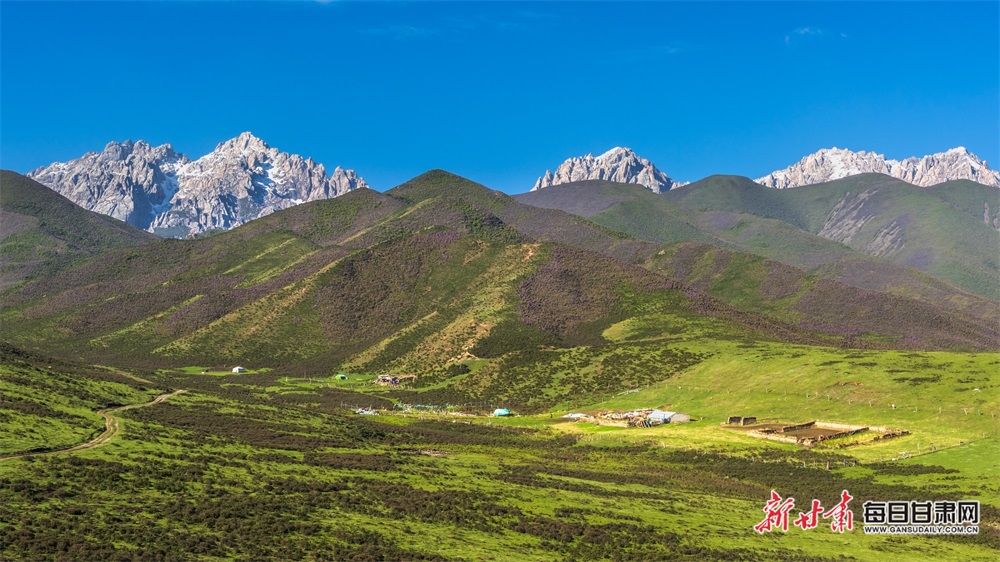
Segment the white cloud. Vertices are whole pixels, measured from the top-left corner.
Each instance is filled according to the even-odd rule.
[[[833,37],[838,36],[842,39],[848,38],[848,34],[841,32],[835,32],[831,33],[824,29],[819,27],[805,26],[793,30],[784,36],[784,41],[786,45],[789,45],[798,38],[804,38],[812,37],[816,38],[823,37]]]
[[[793,33],[797,35],[810,36],[820,36],[824,35],[824,31],[820,28],[803,27],[795,29]]]

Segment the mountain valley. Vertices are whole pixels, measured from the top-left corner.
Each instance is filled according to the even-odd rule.
[[[187,239],[162,239],[123,222],[79,208],[29,178],[7,171],[0,176],[3,206],[0,383],[0,522],[0,554],[25,559],[64,551],[70,558],[583,559],[836,559],[844,553],[843,536],[826,530],[789,534],[781,544],[762,540],[753,528],[768,490],[831,504],[848,488],[856,501],[977,496],[985,521],[996,521],[995,465],[974,462],[997,454],[1000,335],[986,254],[950,233],[977,238],[986,249],[997,232],[983,217],[981,200],[995,188],[960,181],[925,190],[875,174],[822,185],[775,191],[744,178],[717,176],[659,194],[640,185],[594,180],[553,185],[514,198],[443,170],[432,170],[383,193],[366,188],[290,206],[237,226]],[[759,440],[723,424],[734,414],[784,422],[823,420],[898,428],[909,433],[889,441],[873,440],[872,432],[808,447]],[[1000,533],[990,522],[973,538],[912,537],[894,544],[854,531],[850,555],[867,561],[933,547],[945,558],[990,559]],[[646,408],[691,413],[692,422],[640,428],[572,420]],[[913,246],[932,249],[962,275],[950,282],[906,265]],[[868,254],[878,234],[890,224],[903,224],[895,253]],[[103,438],[108,411],[118,428]],[[926,227],[929,220],[948,221],[940,233]]]

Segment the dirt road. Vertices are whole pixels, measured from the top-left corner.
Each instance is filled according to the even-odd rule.
[[[105,419],[105,430],[99,435],[93,439],[84,443],[62,449],[40,452],[33,452],[4,456],[0,456],[0,461],[12,459],[71,453],[77,451],[98,447],[111,441],[120,430],[120,420],[111,413],[155,405],[179,394],[185,393],[187,390],[178,390],[171,393],[162,394],[148,402],[100,410],[96,412]]]

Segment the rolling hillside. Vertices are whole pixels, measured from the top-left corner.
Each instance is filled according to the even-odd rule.
[[[996,281],[1000,266],[1000,235],[995,224],[1000,203],[998,189],[968,181],[955,181],[927,188],[918,187],[880,174],[863,174],[825,183],[784,190],[772,190],[756,184],[746,178],[730,176],[713,176],[670,192],[664,196],[700,210],[746,213],[782,221],[825,238],[842,243],[856,250],[920,270],[995,301],[1000,299],[1000,284]]]
[[[739,178],[718,176],[718,181],[698,195],[692,194],[687,198],[703,201],[704,210],[688,204],[686,199],[676,201],[635,185],[596,181],[570,183],[515,196],[518,201],[545,208],[560,209],[589,219],[594,222],[644,240],[672,244],[687,242],[705,243],[733,251],[757,255],[850,286],[919,300],[934,306],[940,306],[985,319],[995,314],[995,304],[913,268],[896,263],[889,258],[879,258],[810,232],[784,220],[806,224],[800,213],[786,204],[784,192],[765,188]],[[976,205],[957,197],[959,190],[940,190],[970,208]],[[763,217],[737,209],[743,209],[783,219]],[[725,205],[725,197],[736,199],[737,203]],[[681,277],[686,283],[695,281]]]
[[[118,247],[146,244],[156,241],[158,237],[130,226],[121,221],[83,209],[46,187],[15,172],[0,170],[0,292],[29,279],[53,274],[78,261]]]
[[[679,316],[680,325],[705,325],[723,337],[739,337],[753,333],[763,338],[819,342],[824,336],[804,333],[763,317],[735,309],[637,265],[627,264],[608,256],[532,240],[487,211],[490,207],[510,215],[540,213],[563,218],[568,225],[549,220],[549,236],[582,236],[582,245],[602,236],[608,253],[646,247],[638,242],[588,226],[585,221],[564,213],[537,210],[454,176],[429,175],[425,183],[419,178],[388,195],[360,190],[337,199],[302,205],[210,238],[184,241],[165,240],[146,250],[132,248],[115,251],[55,277],[33,283],[4,297],[2,316],[11,338],[34,347],[56,347],[103,361],[133,361],[145,366],[225,361],[309,369],[337,366],[360,372],[400,369],[444,376],[446,368],[470,352],[487,358],[534,350],[540,345],[573,346],[605,343],[601,331],[650,307]]]
[[[434,170],[383,194],[363,189],[335,199],[306,203],[202,240],[163,240],[151,245],[116,249],[52,277],[40,279],[0,296],[0,317],[7,338],[25,348],[144,368],[245,364],[303,374],[342,370],[355,373],[399,372],[419,374],[421,392],[444,402],[513,397],[533,408],[649,383],[701,361],[700,357],[672,350],[671,343],[697,338],[808,343],[867,348],[942,349],[996,349],[999,334],[993,321],[915,300],[843,285],[764,258],[694,242],[657,247],[561,211],[535,208],[452,174]],[[521,377],[543,365],[548,378]],[[623,333],[632,334],[622,344],[608,345]]]

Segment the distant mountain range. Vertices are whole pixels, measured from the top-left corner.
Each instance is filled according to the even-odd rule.
[[[251,220],[306,201],[335,197],[368,185],[353,171],[337,167],[329,177],[324,167],[311,159],[279,151],[246,131],[235,138],[219,144],[214,151],[193,161],[167,144],[155,147],[143,141],[110,142],[101,152],[91,152],[69,162],[52,164],[29,172],[28,176],[56,191],[84,208],[117,218],[137,227],[163,236],[180,237],[216,229],[230,229]]]
[[[420,396],[455,403],[504,398],[545,407],[569,395],[549,393],[550,382],[528,385],[506,373],[544,359],[548,349],[606,345],[613,326],[627,326],[636,346],[654,339],[715,337],[868,348],[925,349],[997,349],[999,338],[994,301],[891,264],[865,283],[851,281],[858,268],[839,276],[804,270],[734,248],[755,246],[754,240],[740,240],[740,226],[724,215],[686,212],[704,202],[669,199],[628,184],[595,187],[608,204],[630,198],[654,220],[638,217],[634,228],[656,227],[657,204],[641,201],[650,198],[667,203],[658,209],[694,219],[687,225],[728,248],[681,234],[673,242],[646,241],[562,210],[530,205],[450,173],[435,169],[383,193],[361,188],[339,197],[293,206],[216,235],[190,240],[160,240],[106,217],[98,217],[109,239],[101,252],[80,262],[50,264],[56,274],[36,275],[0,292],[0,321],[12,343],[104,364],[179,366],[225,361],[296,369],[303,374],[327,371],[420,373],[422,384],[443,385]],[[58,226],[63,238],[94,228],[95,213],[52,211],[70,204],[31,180],[8,173],[2,176],[3,190],[20,192],[19,221]],[[43,255],[51,239],[26,231],[18,240],[2,239],[1,256],[13,251]],[[833,242],[790,230],[775,241],[801,250],[810,244],[830,253]],[[741,187],[724,182],[671,191],[731,198]],[[606,371],[573,377],[575,392],[591,392],[611,384]],[[497,359],[468,378],[455,364],[471,357]],[[767,205],[772,214],[797,221],[797,203]],[[768,195],[785,196],[799,192],[767,189],[742,179]],[[822,198],[825,205],[834,205],[840,194]],[[780,224],[762,226],[779,233]],[[639,384],[622,378],[616,385]]]
[[[920,186],[927,187],[950,181],[964,179],[995,187],[1000,187],[1000,172],[989,169],[988,164],[962,146],[919,158],[911,157],[901,161],[886,159],[884,155],[865,151],[856,152],[835,148],[824,149],[805,157],[797,163],[755,180],[758,184],[774,188],[789,188],[820,183],[865,173],[881,173]]]
[[[798,163],[755,180],[759,184],[769,187],[782,189],[815,184],[866,173],[881,173],[920,186],[927,187],[950,181],[963,179],[1000,188],[1000,173],[990,169],[987,163],[962,146],[920,158],[912,157],[901,161],[886,159],[884,155],[863,151],[857,152],[835,148],[821,150],[805,157]],[[555,173],[548,171],[536,181],[532,191],[555,185],[592,180],[601,180],[644,185],[655,193],[661,193],[685,185],[689,182],[677,182],[662,172],[650,161],[639,156],[632,149],[616,147],[596,157],[590,154],[568,159],[556,169]]]
[[[55,163],[29,172],[27,176],[49,187],[85,209],[108,215],[163,237],[184,237],[214,230],[228,230],[249,221],[304,202],[332,198],[368,185],[352,170],[336,167],[329,176],[324,167],[311,159],[277,150],[248,131],[217,146],[214,151],[193,161],[167,144],[155,147],[143,141],[110,142],[101,152],[91,152],[67,163]],[[821,183],[867,173],[880,173],[912,184],[926,187],[960,179],[1000,188],[1000,174],[962,146],[942,153],[896,161],[875,153],[834,148],[820,150],[789,167],[755,180],[762,186],[781,189]],[[577,182],[600,181],[642,185],[655,193],[666,193],[689,184],[675,180],[629,148],[615,147],[602,154],[569,158],[554,170],[539,177],[531,191]],[[984,213],[993,217],[999,204],[987,201]]]

